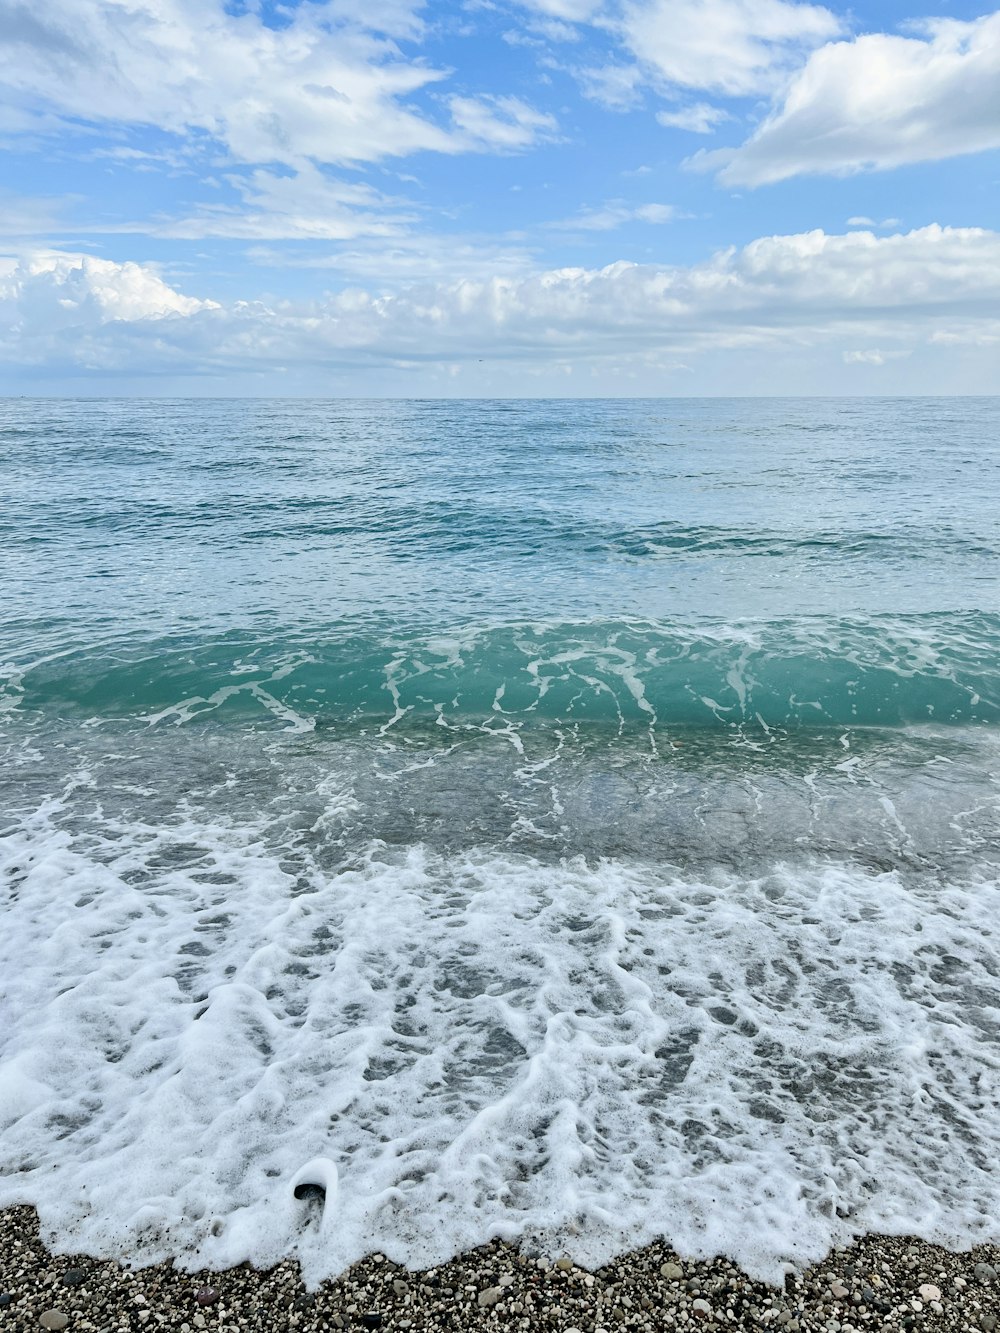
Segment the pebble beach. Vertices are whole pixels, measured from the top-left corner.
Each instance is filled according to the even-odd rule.
[[[987,1245],[959,1254],[910,1238],[870,1236],[830,1253],[822,1263],[787,1276],[783,1291],[754,1281],[727,1259],[691,1262],[659,1243],[631,1253],[592,1273],[577,1266],[569,1255],[540,1255],[495,1242],[423,1272],[410,1272],[375,1254],[315,1290],[308,1290],[290,1261],[265,1272],[242,1266],[218,1272],[189,1273],[169,1263],[135,1270],[111,1261],[50,1253],[42,1242],[34,1209],[19,1206],[0,1212],[0,1329],[116,1333],[169,1329],[185,1333],[252,1333],[274,1330],[383,1330],[551,1329],[566,1333],[614,1333],[620,1329],[771,1329],[791,1333],[861,1333],[866,1330],[953,1330],[957,1333],[994,1333],[1000,1313],[1000,1246]]]

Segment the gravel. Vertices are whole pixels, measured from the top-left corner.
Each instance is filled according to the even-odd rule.
[[[897,1330],[995,1333],[1000,1312],[1000,1247],[989,1245],[961,1255],[909,1238],[868,1236],[804,1272],[789,1274],[782,1291],[752,1280],[727,1259],[691,1262],[659,1243],[626,1255],[593,1274],[574,1264],[571,1255],[531,1255],[498,1241],[424,1272],[409,1272],[374,1254],[315,1292],[306,1291],[292,1262],[264,1272],[247,1267],[192,1275],[165,1264],[138,1270],[80,1256],[54,1256],[40,1242],[35,1211],[24,1207],[0,1211],[0,1331],[18,1333],[66,1329],[68,1333],[243,1333],[300,1333],[361,1329],[458,1332],[464,1329],[601,1333],[759,1329],[782,1333],[893,1333]]]

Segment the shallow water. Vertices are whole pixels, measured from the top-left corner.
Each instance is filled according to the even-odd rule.
[[[861,1230],[906,1231],[954,1244],[999,1238],[1000,907],[1000,510],[1000,400],[499,403],[18,401],[0,404],[0,536],[4,547],[1,659],[0,1203],[34,1202],[61,1244],[147,1260],[182,1251],[192,1263],[266,1262],[294,1252],[313,1281],[372,1249],[418,1264],[501,1234],[596,1261],[662,1233],[687,1253],[725,1252],[767,1277]],[[326,1206],[294,1197],[303,1179],[326,1186]]]

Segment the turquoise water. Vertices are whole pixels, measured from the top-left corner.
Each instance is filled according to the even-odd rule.
[[[1000,1189],[988,1168],[1000,1117],[1000,956],[996,947],[1000,634],[1000,399],[503,402],[8,401],[0,404],[0,714],[5,1026],[0,1033],[0,1201],[31,1200],[60,1241],[153,1258],[183,1245],[206,1263],[296,1255],[318,1276],[375,1247],[417,1263],[500,1233],[573,1248],[591,1260],[664,1232],[691,1252],[727,1251],[768,1274],[864,1227],[915,1230],[954,1242],[996,1232]],[[326,1210],[305,1212],[290,1186],[306,1171],[328,1184]]]

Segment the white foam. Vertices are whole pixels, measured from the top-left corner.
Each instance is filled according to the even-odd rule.
[[[0,1034],[0,1204],[33,1201],[59,1246],[146,1261],[180,1253],[184,1265],[266,1264],[296,1254],[312,1283],[373,1249],[418,1266],[499,1235],[565,1250],[589,1265],[663,1233],[686,1255],[729,1254],[758,1274],[779,1280],[785,1263],[811,1260],[861,1230],[910,1232],[957,1245],[1000,1236],[1000,978],[996,882],[951,884],[818,862],[745,880],[721,873],[696,881],[636,863],[554,864],[488,852],[439,856],[416,847],[394,854],[376,843],[355,869],[333,876],[268,846],[261,831],[180,819],[172,827],[63,831],[53,802],[2,840],[4,930],[0,942],[4,1019]],[[325,1202],[294,1197],[303,1182],[325,1188]]]

